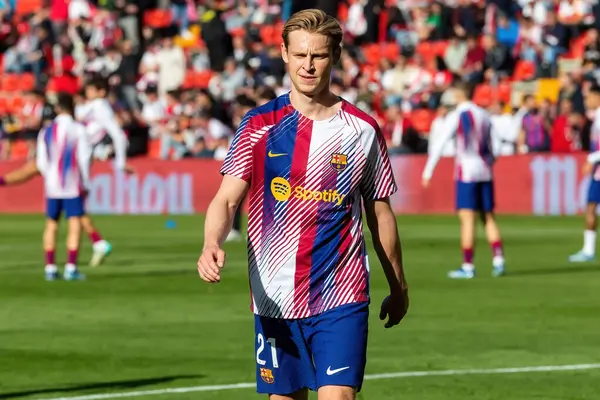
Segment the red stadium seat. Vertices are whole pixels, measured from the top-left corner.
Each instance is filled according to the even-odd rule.
[[[35,76],[31,73],[23,73],[19,75],[19,78],[17,82],[17,89],[23,91],[29,91],[35,88]]]
[[[205,70],[207,71],[202,71],[196,72],[195,79],[195,87],[204,89],[208,88],[209,83],[211,79],[213,76],[213,72],[210,70]]]
[[[482,107],[487,107],[492,103],[494,95],[493,91],[491,86],[487,84],[481,84],[477,86],[473,94],[473,102]]]
[[[171,25],[172,19],[172,15],[170,10],[156,9],[152,9],[154,10],[149,10],[144,13],[144,24],[153,28],[157,29],[167,27]]]
[[[412,112],[410,118],[411,123],[417,132],[424,134],[429,134],[430,129],[432,122],[435,117],[434,111],[425,109],[420,109]]]
[[[19,87],[19,75],[17,74],[7,74],[2,76],[0,86],[4,91],[11,92],[17,91]]]
[[[535,77],[536,69],[536,64],[529,61],[519,60],[515,66],[515,70],[513,74],[513,78],[518,81],[531,79]]]
[[[496,98],[501,101],[505,103],[509,103],[511,98],[512,87],[510,82],[500,82],[497,88]]]

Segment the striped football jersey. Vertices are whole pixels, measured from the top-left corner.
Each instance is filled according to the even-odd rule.
[[[220,172],[249,182],[248,260],[253,312],[258,315],[286,319],[303,318],[318,314],[344,304],[369,301],[369,269],[361,219],[363,201],[386,198],[397,190],[384,139],[374,119],[354,106],[343,100],[340,112],[326,120],[314,121],[299,113],[290,102],[289,93],[249,112],[244,118],[236,133]]]
[[[489,113],[471,102],[466,102],[459,105],[446,116],[440,137],[429,156],[423,173],[424,179],[430,179],[442,153],[444,145],[454,139],[456,148],[454,177],[459,182],[476,182],[491,181],[493,177],[493,166],[495,159],[492,146],[491,129],[491,118]]]

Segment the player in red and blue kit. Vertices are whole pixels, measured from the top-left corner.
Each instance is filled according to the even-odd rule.
[[[444,94],[446,105],[456,107],[446,116],[442,135],[434,145],[423,172],[423,186],[427,187],[447,141],[456,140],[455,168],[456,190],[456,207],[461,224],[461,242],[463,253],[463,262],[461,268],[449,272],[449,278],[468,279],[475,277],[474,253],[476,217],[478,212],[485,224],[486,234],[493,252],[492,275],[496,277],[503,275],[505,271],[505,263],[500,232],[494,216],[494,190],[492,169],[495,159],[492,149],[491,130],[491,120],[488,112],[469,101],[470,88],[467,84],[460,82],[453,85],[448,94]]]
[[[39,173],[43,176],[46,201],[46,224],[43,237],[43,242],[46,258],[45,273],[47,281],[59,279],[58,269],[55,262],[56,239],[59,220],[63,212],[68,222],[67,251],[67,260],[63,274],[64,280],[80,280],[84,278],[77,268],[77,264],[81,230],[81,218],[84,214],[83,194],[89,186],[89,160],[92,150],[87,138],[84,126],[74,121],[74,102],[71,94],[59,93],[55,108],[57,116],[50,125],[41,130],[38,137],[35,165],[28,164],[23,168],[0,178],[0,185],[10,185],[20,183]]]
[[[583,167],[583,174],[591,176],[588,192],[587,205],[585,215],[585,225],[583,247],[582,249],[568,258],[570,262],[586,262],[595,260],[595,256],[597,229],[597,207],[600,202],[600,86],[594,85],[585,97],[586,107],[589,110],[595,110],[590,135],[590,146],[591,152],[588,156],[586,162]]]
[[[369,307],[369,266],[361,217],[363,204],[377,254],[390,285],[390,295],[382,303],[380,319],[389,317],[386,328],[398,324],[407,311],[408,298],[396,221],[388,199],[396,187],[384,140],[375,120],[329,91],[331,68],[340,59],[342,31],[337,21],[320,10],[304,10],[289,18],[283,30],[282,56],[288,67],[293,85],[291,91],[247,113],[238,129],[222,168],[223,182],[207,211],[204,248],[198,262],[198,271],[201,278],[210,283],[220,282],[225,256],[221,246],[231,227],[234,214],[243,196],[248,192],[248,258],[252,308],[255,315],[257,392],[269,394],[271,400],[308,400],[308,389],[318,391],[319,399],[354,399],[363,382],[366,359]]]

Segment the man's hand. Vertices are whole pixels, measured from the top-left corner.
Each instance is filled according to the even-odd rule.
[[[130,165],[128,164],[127,163],[123,169],[123,172],[128,175],[134,174],[136,173],[135,169]]]
[[[582,168],[582,174],[584,175],[590,175],[593,169],[593,164],[590,163],[586,161],[583,165]]]
[[[407,312],[409,304],[408,291],[403,289],[401,292],[391,294],[383,300],[379,317],[383,321],[387,317],[389,317],[387,322],[385,324],[385,328],[387,329],[399,324]]]
[[[205,247],[197,263],[199,276],[205,281],[209,283],[217,283],[221,281],[220,270],[224,267],[225,261],[225,252],[215,244],[211,246]]]

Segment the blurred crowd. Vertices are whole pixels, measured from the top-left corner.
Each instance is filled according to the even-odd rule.
[[[223,158],[243,112],[289,90],[290,84],[279,50],[282,22],[298,9],[317,7],[339,18],[345,29],[344,52],[332,78],[332,90],[378,118],[392,154],[425,153],[437,135],[447,110],[442,96],[454,79],[473,83],[475,100],[494,114],[494,141],[500,154],[546,151],[568,152],[589,149],[590,111],[584,105],[585,89],[597,81],[600,64],[600,5],[594,0],[261,0],[0,0],[0,44],[2,76],[0,83],[0,116],[2,120],[0,160],[34,156],[37,131],[53,117],[52,104],[58,91],[69,91],[82,101],[81,86],[92,77],[103,76],[110,85],[109,99],[118,121],[130,138],[130,155],[146,154],[168,160],[186,157]],[[551,96],[540,98],[536,93],[512,95],[514,81],[553,80],[559,83]],[[27,143],[26,152],[20,155],[13,148],[16,142]],[[110,143],[106,143],[105,157],[110,157]],[[451,155],[454,151],[450,144],[444,154]]]

